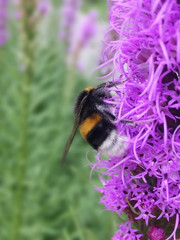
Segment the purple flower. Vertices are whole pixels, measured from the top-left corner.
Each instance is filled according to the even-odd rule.
[[[7,23],[8,7],[9,1],[7,0],[0,0],[0,46],[4,45],[6,42],[9,36],[9,33],[7,29]]]
[[[79,40],[79,45],[83,47],[84,46],[88,43],[91,38],[96,34],[97,28],[97,19],[98,15],[96,11],[91,11],[87,16],[83,22],[81,28],[80,27]]]
[[[61,39],[67,42],[67,46],[69,44],[69,40],[71,37],[72,30],[76,17],[77,12],[81,4],[81,1],[79,0],[64,0],[62,5],[61,14],[60,27],[60,31],[59,35],[60,39]]]
[[[38,1],[37,5],[38,11],[41,15],[44,15],[48,13],[51,9],[51,4],[49,0],[42,0]]]
[[[85,16],[80,16],[80,14],[79,13],[79,18],[77,22],[75,27],[72,32],[73,33],[73,37],[70,42],[69,47],[69,58],[71,65],[74,65],[78,70],[79,71],[83,71],[84,68],[86,64],[86,60],[83,56],[84,50],[88,50],[88,48],[92,48],[91,44],[93,40],[96,36],[98,27],[98,13],[95,11],[91,11]],[[90,49],[91,52],[94,49]]]
[[[98,22],[98,12],[93,10],[85,15],[80,11],[80,5],[81,1],[79,0],[74,1],[70,0],[66,0],[62,6],[61,13],[61,28],[59,36],[65,46],[64,46],[67,56],[66,61],[67,65],[77,69],[79,72],[85,71],[87,60],[86,56],[89,48],[94,48],[89,50],[92,52],[95,47],[92,47],[93,41],[97,34],[99,29]],[[96,55],[97,57],[97,52]]]
[[[112,106],[113,112],[117,119],[116,124],[119,131],[119,135],[127,136],[128,140],[127,147],[122,155],[117,158],[112,158],[108,161],[102,160],[100,156],[97,157],[97,161],[92,167],[99,171],[104,168],[103,175],[109,176],[104,185],[100,190],[103,194],[100,202],[105,204],[106,208],[118,212],[120,215],[122,211],[126,212],[130,220],[138,224],[140,228],[147,229],[151,226],[161,223],[165,225],[168,230],[165,234],[168,239],[177,239],[179,225],[180,205],[180,109],[180,4],[175,0],[160,0],[156,1],[150,0],[108,0],[110,28],[107,35],[112,32],[116,32],[116,40],[106,41],[106,47],[104,51],[104,62],[101,67],[107,67],[113,63],[113,68],[111,72],[112,80],[122,83],[114,88],[116,95],[107,100]],[[124,124],[128,121],[132,124]],[[120,206],[119,211],[116,206]]]
[[[120,225],[119,224],[119,229],[112,238],[111,240],[140,240],[142,236],[142,234],[137,234],[137,231],[139,230],[133,229],[131,227],[131,222],[129,221],[130,222],[126,222]]]

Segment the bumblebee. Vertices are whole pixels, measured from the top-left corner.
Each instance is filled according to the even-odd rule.
[[[127,139],[127,137],[118,135],[118,131],[115,125],[115,121],[116,119],[112,112],[109,104],[104,101],[105,99],[109,99],[112,97],[110,92],[106,90],[111,88],[120,83],[112,82],[108,82],[98,85],[96,88],[92,87],[86,88],[81,92],[77,98],[75,105],[74,111],[75,115],[75,121],[73,129],[71,134],[67,142],[62,158],[61,162],[63,163],[65,159],[74,137],[78,128],[79,128],[82,136],[93,148],[104,155],[114,157],[121,155],[125,151]]]

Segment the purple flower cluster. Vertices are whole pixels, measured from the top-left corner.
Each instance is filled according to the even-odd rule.
[[[102,194],[101,203],[105,204],[107,209],[117,212],[120,216],[123,210],[127,215],[129,219],[143,235],[142,239],[147,239],[147,231],[157,225],[163,230],[167,240],[172,239],[176,240],[179,235],[180,221],[179,222],[180,210],[180,3],[175,0],[108,0],[109,10],[110,29],[106,35],[116,32],[116,39],[111,41],[106,42],[106,48],[104,51],[104,60],[103,67],[113,63],[112,78],[123,85],[118,85],[113,89],[117,95],[106,101],[111,104],[114,112],[117,118],[117,126],[120,135],[127,136],[128,140],[127,148],[123,155],[116,158],[111,158],[109,161],[103,160],[98,154],[96,163],[91,166],[105,176],[100,178],[104,186],[98,189]],[[120,227],[120,232],[115,235],[113,239],[139,239],[138,236],[130,238],[125,238]],[[150,235],[148,239],[157,240],[160,238]],[[129,120],[129,124],[123,124],[123,120]],[[136,231],[132,234],[136,235]]]
[[[7,21],[8,7],[9,1],[7,0],[0,0],[0,47],[5,44],[5,43],[7,40],[9,36],[9,32],[7,30]]]
[[[112,239],[113,240],[120,240],[118,239],[125,240],[140,240],[142,236],[142,234],[137,234],[135,233],[139,230],[133,229],[131,227],[131,222],[127,222],[125,223],[121,223],[123,224],[119,225],[119,229],[116,233]]]
[[[80,8],[81,4],[81,0],[64,0],[61,10],[61,19],[60,24],[61,28],[60,31],[59,36],[65,46],[64,48],[67,54],[66,61],[67,65],[77,69],[79,71],[84,71],[84,68],[86,61],[84,52],[90,50],[87,48],[91,48],[91,44],[95,38],[98,32],[98,12],[94,10],[90,10],[86,15],[82,13]]]
[[[61,12],[61,19],[60,23],[61,27],[59,36],[61,40],[67,41],[67,46],[69,42],[69,38],[71,37],[72,29],[73,25],[75,21],[77,12],[80,7],[81,3],[81,1],[79,0],[63,0],[63,2]]]
[[[96,25],[97,21],[98,15],[96,11],[90,11],[89,13],[83,22],[81,28],[80,27],[80,32],[78,42],[79,42],[79,46],[83,47],[84,46],[88,43],[89,39],[90,39],[96,34],[97,30],[97,23]]]
[[[39,15],[44,15],[48,13],[51,9],[51,4],[50,0],[40,0],[37,2],[37,6],[38,12],[41,14]]]

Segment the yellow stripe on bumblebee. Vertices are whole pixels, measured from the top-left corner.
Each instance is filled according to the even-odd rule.
[[[96,88],[92,87],[87,87],[89,88],[85,88],[84,91],[89,92],[94,89]]]
[[[87,118],[81,123],[80,128],[80,132],[84,139],[87,139],[87,135],[102,119],[102,117],[98,114],[95,113],[93,114],[89,117]]]

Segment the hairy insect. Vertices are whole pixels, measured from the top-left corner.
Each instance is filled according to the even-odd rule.
[[[85,88],[78,96],[76,101],[74,110],[75,114],[75,120],[74,124],[73,129],[66,144],[62,157],[61,163],[64,162],[78,128],[79,128],[82,136],[93,148],[104,155],[111,156],[118,156],[125,151],[127,137],[123,136],[119,136],[117,128],[115,125],[115,121],[116,119],[112,112],[109,104],[103,101],[112,97],[110,93],[107,89],[121,83],[111,82],[107,82],[99,85],[96,88],[94,87]],[[129,124],[129,121],[123,120],[122,121],[123,124]]]

